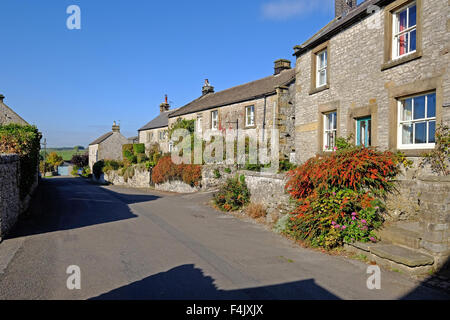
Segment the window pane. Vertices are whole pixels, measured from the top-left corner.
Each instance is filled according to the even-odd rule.
[[[428,142],[431,143],[435,143],[436,126],[436,122],[435,121],[431,121],[428,123],[429,129],[429,135]]]
[[[427,95],[427,117],[430,118],[436,117],[436,94],[432,93],[434,94]]]
[[[426,143],[427,135],[427,127],[426,122],[415,123],[415,143],[418,144]]]
[[[337,118],[337,113],[335,112],[336,113],[332,113],[332,129],[335,130],[336,130],[337,126],[336,120]]]
[[[415,5],[410,8],[409,9],[409,27],[412,27],[416,25],[416,5]]]
[[[400,31],[400,32],[406,29],[407,23],[407,10],[404,10],[398,14],[399,25],[398,26],[398,31]]]
[[[415,30],[411,32],[410,33],[410,51],[415,51],[416,49],[416,30]]]
[[[407,124],[402,126],[402,144],[412,144],[413,141],[412,126],[411,124]]]
[[[407,121],[412,120],[412,99],[406,99],[403,103],[402,117],[402,121]]]
[[[324,70],[319,72],[319,86],[327,84],[326,83],[326,70]]]
[[[400,36],[399,36],[398,40],[399,44],[399,55],[402,55],[407,53],[408,45],[408,34],[404,34]]]
[[[425,96],[421,96],[419,97],[415,97],[414,100],[414,119],[421,119],[425,118]]]

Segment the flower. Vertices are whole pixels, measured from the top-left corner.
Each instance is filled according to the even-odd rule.
[[[356,217],[354,216],[353,215],[352,220],[356,220]]]
[[[356,216],[357,214],[358,213],[354,212],[353,211],[352,216]]]
[[[368,223],[367,222],[367,221],[363,219],[360,221],[364,224]]]
[[[342,230],[345,230],[347,228],[344,224],[342,227]]]
[[[333,196],[336,196],[336,193],[334,192],[332,192]]]
[[[336,223],[335,221],[332,221],[332,224],[333,226],[337,224]]]
[[[376,242],[376,239],[373,237],[368,238],[373,242]]]
[[[334,151],[338,151],[336,150],[339,148],[335,147],[333,149]]]

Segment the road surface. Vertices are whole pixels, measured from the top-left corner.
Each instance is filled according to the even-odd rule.
[[[43,180],[33,202],[30,216],[21,220],[11,236],[0,244],[0,299],[450,299],[445,293],[421,285],[402,274],[381,270],[381,290],[369,290],[366,284],[368,277],[367,264],[302,248],[254,223],[244,221],[217,211],[206,205],[211,194],[180,195],[112,186],[104,187],[91,184],[83,179],[69,178],[55,178]],[[81,290],[68,290],[67,280],[71,275],[66,273],[68,266],[79,266]]]

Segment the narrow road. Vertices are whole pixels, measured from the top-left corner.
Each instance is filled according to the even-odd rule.
[[[369,290],[366,285],[367,277],[367,265],[361,262],[333,256],[302,248],[254,223],[243,221],[219,212],[205,205],[209,198],[209,194],[177,195],[118,187],[101,187],[76,178],[54,178],[43,181],[34,199],[30,216],[21,220],[11,236],[0,245],[0,299],[450,299],[442,292],[422,286],[403,275],[382,270],[381,290]],[[67,267],[74,265],[79,266],[81,273],[81,290],[67,289]]]

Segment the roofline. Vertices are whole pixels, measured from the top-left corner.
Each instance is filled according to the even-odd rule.
[[[10,111],[21,120],[27,124],[27,125],[31,125],[17,113],[10,107],[3,102],[1,102],[2,105]]]
[[[145,129],[143,128],[139,129],[138,132],[151,130],[163,128],[168,127],[168,125],[166,126],[161,126],[149,128],[145,128]]]
[[[361,10],[356,15],[345,21],[341,24],[339,24],[333,29],[324,34],[314,41],[305,46],[303,44],[294,46],[294,52],[293,56],[299,57],[301,55],[317,46],[322,43],[328,40],[345,29],[359,22],[371,14],[366,11],[368,10],[363,10],[363,8],[367,8],[371,5],[379,5],[383,6],[395,0],[377,0],[372,2],[369,0],[364,1],[354,10]],[[317,32],[318,33],[335,20],[333,20]],[[306,43],[315,36],[314,35],[306,41],[303,43]]]
[[[282,84],[275,87],[273,91],[268,92],[255,96],[226,103],[204,108],[196,111],[187,112],[183,113],[173,116],[170,114],[168,115],[169,119],[181,116],[188,114],[191,114],[227,106],[234,104],[240,103],[256,99],[261,98],[267,97],[276,94],[276,89],[280,87],[283,87],[295,81],[295,75],[293,78],[286,82]],[[250,83],[262,80],[273,76],[274,75],[256,80],[240,85],[227,89],[226,89],[217,93],[233,89],[247,84]],[[202,96],[192,101],[188,104],[178,109],[178,110],[182,110],[185,107],[197,100],[201,98],[202,98]],[[293,69],[288,69],[291,70]]]

